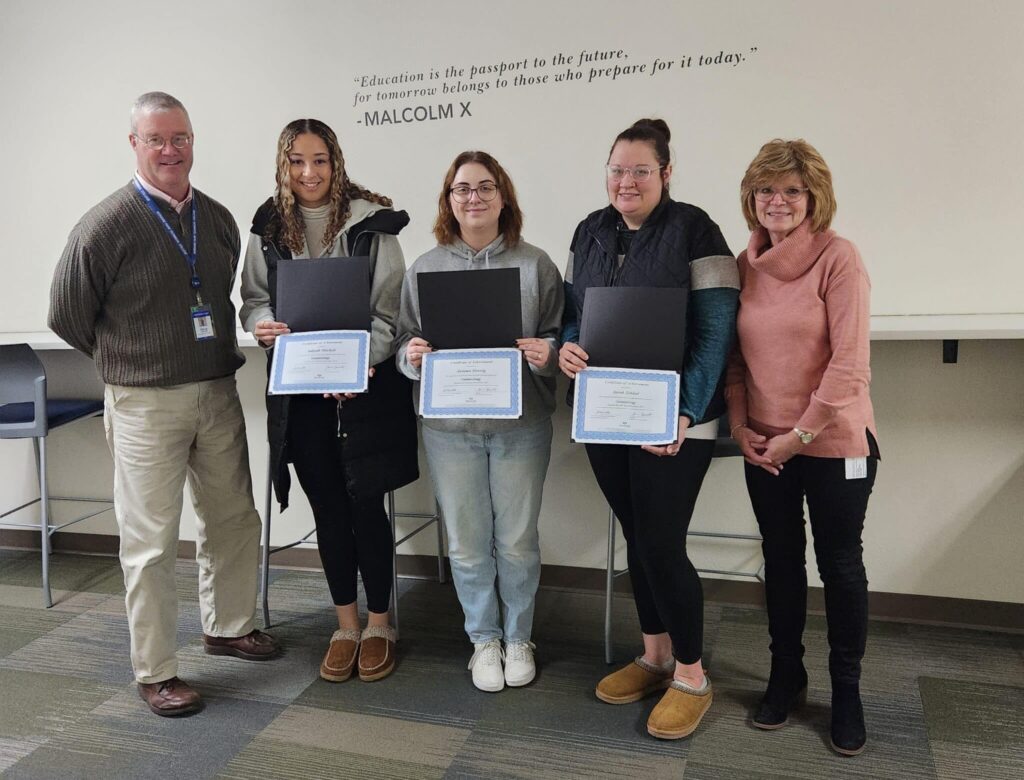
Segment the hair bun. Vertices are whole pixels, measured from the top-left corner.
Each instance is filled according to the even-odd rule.
[[[654,130],[662,134],[667,142],[671,140],[671,133],[667,124],[663,119],[657,118],[643,118],[636,121],[632,126],[634,128],[645,128]]]

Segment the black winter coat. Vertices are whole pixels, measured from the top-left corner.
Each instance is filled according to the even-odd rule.
[[[412,383],[397,370],[392,356],[375,366],[368,392],[340,405],[338,436],[346,490],[351,497],[363,499],[384,494],[419,479],[416,417],[412,401]],[[271,473],[276,495],[282,509],[287,508],[291,477],[288,467],[290,449],[302,443],[290,441],[288,433],[289,396],[268,396],[267,403]],[[376,234],[397,235],[410,219],[406,212],[381,209],[347,230],[351,256],[370,256]],[[271,198],[256,211],[251,231],[263,239],[262,247],[267,263],[271,307],[276,310],[276,274],[278,262],[291,262],[291,253],[274,231],[273,219],[275,208]],[[272,350],[268,350],[268,376],[272,359]]]

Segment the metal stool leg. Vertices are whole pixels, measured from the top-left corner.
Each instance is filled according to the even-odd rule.
[[[38,471],[40,494],[40,521],[42,572],[42,587],[45,607],[50,609],[53,605],[49,576],[49,559],[51,551],[50,534],[49,496],[47,479],[45,437],[34,437],[33,441]]]
[[[269,454],[268,457],[266,480],[266,489],[262,528],[262,538],[260,572],[260,585],[262,604],[264,628],[269,628],[270,624],[269,607],[269,570],[270,548],[270,534],[273,486],[271,476],[271,462]]]
[[[395,631],[396,639],[399,635],[399,620],[397,595],[398,591],[397,552],[397,529],[396,524],[397,520],[395,506],[394,491],[389,491],[387,495],[387,511],[390,523],[392,535],[392,558],[393,568],[391,602],[391,617]]]
[[[444,545],[441,510],[439,504],[435,498],[435,507],[434,512],[437,536],[438,582],[442,584],[446,582],[446,577],[444,561]]]
[[[608,521],[608,538],[606,574],[605,612],[604,635],[606,664],[611,664],[613,660],[612,655],[612,608],[613,588],[615,569],[615,516],[613,510],[609,508]]]

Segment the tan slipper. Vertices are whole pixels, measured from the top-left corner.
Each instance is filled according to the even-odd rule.
[[[360,633],[358,629],[339,629],[332,635],[328,649],[320,667],[320,675],[322,679],[332,682],[343,682],[351,677],[359,653]]]
[[[392,626],[369,626],[362,632],[358,666],[359,678],[365,682],[378,680],[387,676],[393,671],[395,663],[395,652],[396,632]]]

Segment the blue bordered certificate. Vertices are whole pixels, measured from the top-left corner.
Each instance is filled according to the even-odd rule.
[[[268,390],[269,395],[331,393],[364,393],[368,388],[370,332],[360,330],[333,330],[284,334],[276,339]]]
[[[676,441],[678,434],[679,406],[679,373],[671,371],[607,368],[588,368],[576,374],[572,423],[572,440],[581,443],[664,445]]]
[[[494,419],[517,418],[522,415],[522,352],[514,348],[492,349],[456,349],[427,353],[423,357],[420,392],[420,414],[426,418],[487,418]]]

